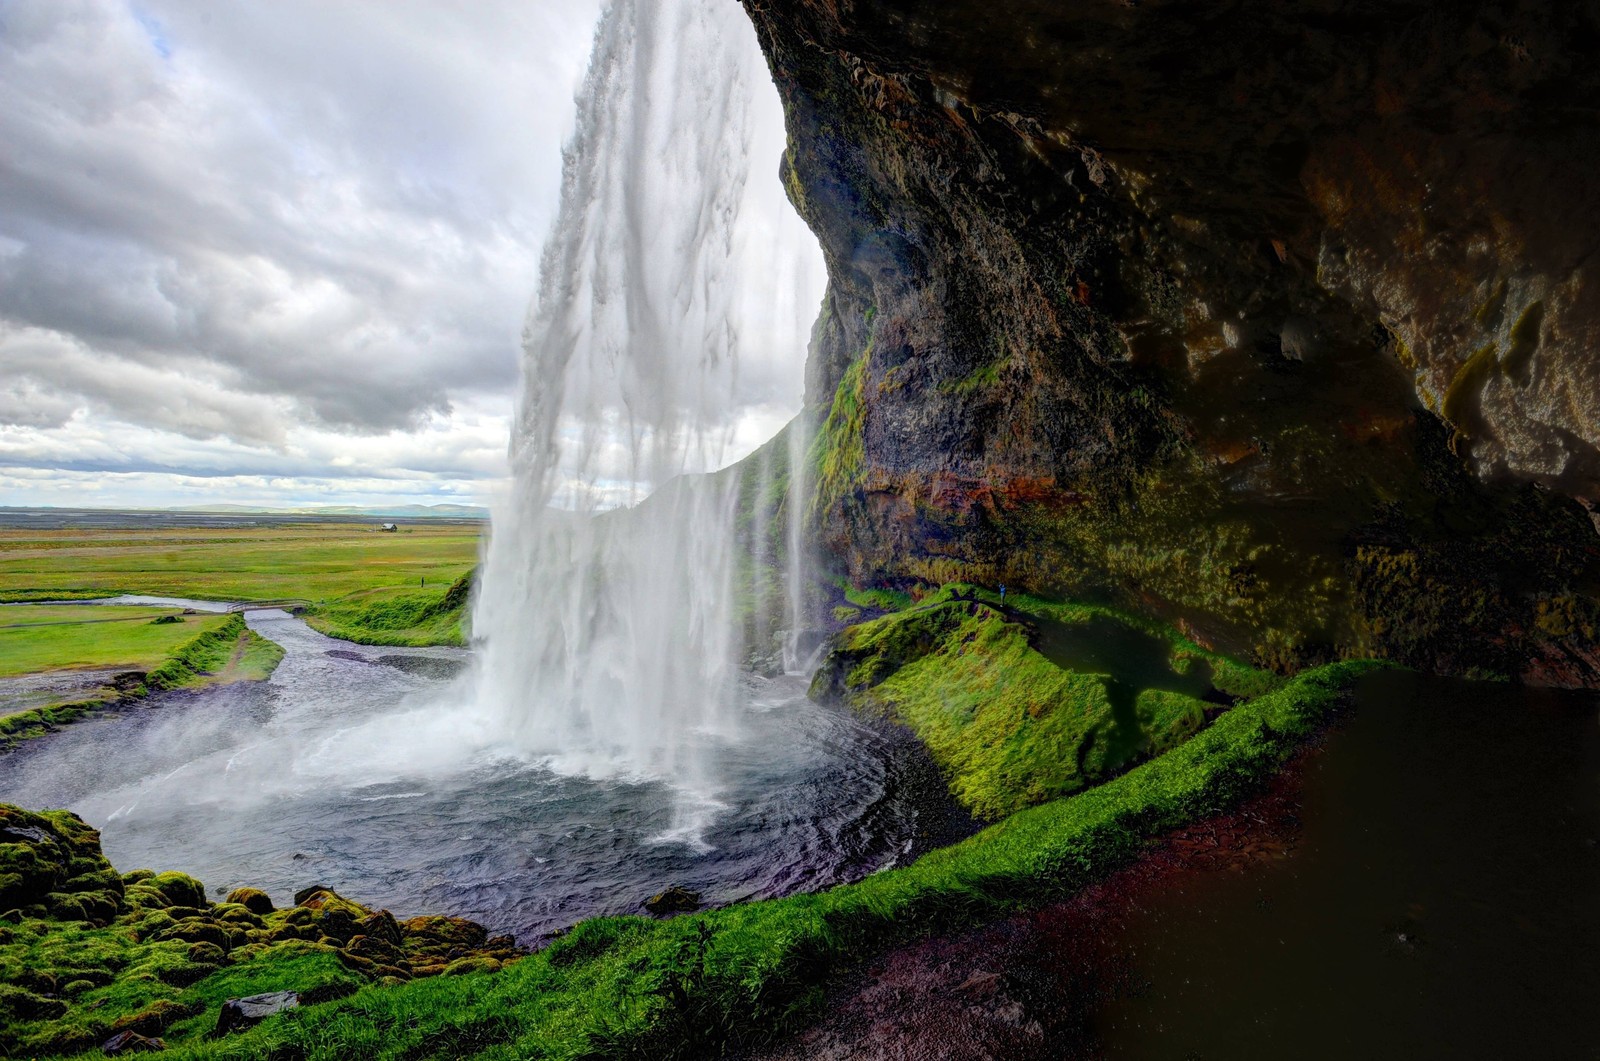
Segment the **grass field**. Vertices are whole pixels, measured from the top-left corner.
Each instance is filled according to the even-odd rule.
[[[70,669],[105,668],[151,671],[167,660],[177,649],[201,633],[221,628],[228,621],[228,615],[201,615],[179,616],[177,609],[154,609],[150,607],[14,606],[0,608],[0,678]],[[163,616],[181,618],[179,622],[156,624],[152,620]]]
[[[396,533],[379,532],[370,524],[304,524],[245,528],[133,530],[0,530],[0,600],[14,601],[136,593],[237,601],[295,599],[324,603],[358,592],[435,590],[441,593],[477,563],[480,531],[472,525],[406,526]]]
[[[231,601],[305,601],[310,607],[308,621],[327,634],[372,644],[462,644],[465,585],[450,593],[477,564],[481,532],[477,525],[408,525],[395,532],[381,532],[374,525],[353,523],[221,528],[106,529],[37,531],[0,530],[0,601],[78,599],[133,593]]]

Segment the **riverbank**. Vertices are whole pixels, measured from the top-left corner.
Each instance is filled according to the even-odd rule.
[[[307,609],[302,615],[311,627],[328,636],[364,645],[408,647],[445,646],[466,647],[470,634],[468,607],[476,568],[457,579],[441,592],[378,590],[356,592],[334,601]]]
[[[0,751],[98,712],[133,703],[154,693],[268,679],[283,656],[283,649],[249,629],[241,615],[183,615],[180,609],[75,605],[59,607],[0,607],[0,705]]]
[[[1267,781],[1300,743],[1328,718],[1351,681],[1376,665],[1347,662],[1309,672],[1226,712],[1185,744],[1085,793],[1021,811],[958,844],[930,853],[912,865],[821,893],[743,904],[660,922],[633,916],[585,921],[544,950],[494,973],[364,988],[352,996],[288,1012],[245,1034],[214,1043],[169,1042],[173,1057],[419,1057],[432,1055],[554,1058],[643,1056],[674,1057],[762,1043],[816,1019],[829,978],[897,942],[998,917],[1019,906],[1071,895],[1144,851],[1146,839],[1234,805]]]

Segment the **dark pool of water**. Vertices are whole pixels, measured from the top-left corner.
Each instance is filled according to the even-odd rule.
[[[1259,860],[1242,869],[1175,878],[1175,886],[1143,897],[1106,946],[1121,956],[1131,989],[1105,1001],[1089,1020],[1092,1036],[1106,1056],[1151,1058],[1385,1057],[1600,1057],[1600,726],[1595,699],[1394,673],[1371,678],[1360,689],[1358,710],[1305,765],[1298,832],[1289,858]]]
[[[467,659],[460,650],[367,648],[325,638],[283,613],[254,613],[248,622],[289,652],[270,682],[163,696],[111,719],[76,724],[0,759],[0,799],[34,808],[70,807],[102,830],[105,851],[116,866],[187,870],[203,880],[214,897],[241,883],[263,888],[284,903],[298,889],[317,882],[402,916],[438,911],[472,918],[528,941],[594,914],[638,912],[641,900],[673,883],[700,891],[711,904],[815,888],[859,877],[912,855],[947,806],[936,775],[916,753],[840,713],[809,703],[798,679],[752,680],[738,736],[709,738],[715,786],[690,793],[647,779],[568,776],[504,750],[480,717],[451,704],[449,691]]]

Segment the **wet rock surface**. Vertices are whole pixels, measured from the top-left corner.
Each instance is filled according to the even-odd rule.
[[[648,898],[641,904],[646,911],[658,917],[679,913],[691,912],[701,907],[702,901],[700,893],[675,885]]]
[[[274,1014],[298,1007],[300,1003],[299,995],[292,991],[281,991],[228,1000],[222,1005],[214,1035],[218,1037],[247,1029]]]
[[[782,169],[792,200],[820,237],[832,281],[807,378],[817,464],[813,518],[836,571],[863,585],[976,581],[1078,596],[1097,594],[1186,626],[1198,639],[1287,670],[1342,653],[1385,655],[1427,669],[1593,686],[1600,546],[1587,511],[1600,495],[1600,372],[1592,355],[1600,319],[1593,225],[1569,223],[1600,208],[1600,76],[1585,55],[1600,35],[1592,9],[1568,2],[1436,5],[1337,2],[1309,10],[1251,1],[1215,11],[1181,3],[957,4],[930,9],[895,0],[851,4],[747,2],[786,104],[792,146]]]

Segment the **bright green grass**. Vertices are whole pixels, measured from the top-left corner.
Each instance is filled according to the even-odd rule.
[[[46,599],[64,595],[109,595],[131,593],[242,601],[300,599],[316,603],[376,589],[446,589],[477,563],[480,533],[476,526],[410,526],[389,534],[361,524],[316,524],[269,527],[216,529],[0,531],[0,600]]]
[[[241,636],[241,649],[231,662],[231,670],[225,672],[224,677],[231,681],[247,681],[264,680],[271,675],[285,654],[285,650],[274,642],[247,629]]]
[[[174,1042],[172,1058],[449,1058],[518,1059],[686,1058],[762,1042],[802,1026],[819,1012],[827,979],[884,947],[934,930],[947,931],[1039,901],[1066,896],[1138,854],[1147,838],[1228,807],[1259,786],[1329,714],[1348,685],[1380,664],[1349,661],[1310,671],[1226,713],[1188,742],[1090,791],[1019,812],[959,844],[931,853],[912,865],[822,893],[746,904],[660,923],[637,918],[600,919],[582,924],[544,951],[495,974],[437,978],[389,988],[368,988],[348,999],[286,1013],[244,1035],[224,1040]]]
[[[201,633],[222,627],[229,618],[223,615],[185,615],[182,622],[157,625],[151,621],[158,616],[179,614],[173,609],[105,606],[0,606],[0,678],[68,669],[109,668],[152,671],[178,649]]]
[[[1197,733],[1220,707],[1198,698],[1211,687],[1244,698],[1271,690],[1281,679],[1206,651],[1169,629],[1102,608],[1011,596],[1012,614],[999,609],[998,595],[969,585],[951,585],[916,607],[844,630],[814,684],[813,693],[838,695],[857,710],[890,718],[915,732],[945,773],[956,799],[981,818],[995,820],[1022,808],[1079,791],[1147,757],[1163,753]],[[1034,646],[1042,624],[1116,639],[1098,653],[1108,662],[1065,667]],[[1141,654],[1153,657],[1143,674],[1126,673],[1108,660]]]
[[[471,590],[472,575],[470,571],[450,585],[439,590],[380,589],[352,594],[312,610],[305,618],[312,627],[327,635],[364,644],[413,646],[428,645],[466,645],[467,605]]]

